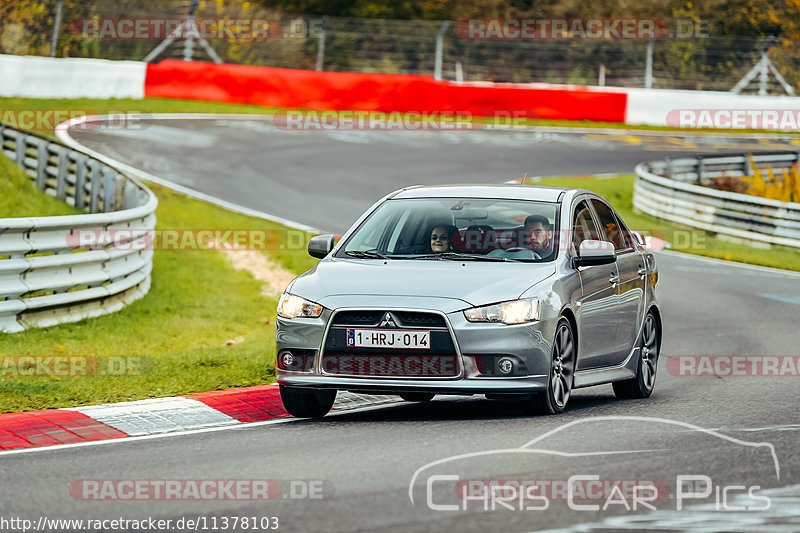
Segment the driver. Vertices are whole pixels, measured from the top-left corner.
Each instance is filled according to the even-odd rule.
[[[531,234],[531,248],[539,254],[544,259],[552,253],[552,227],[547,217],[540,215],[530,215],[525,220],[523,228]]]

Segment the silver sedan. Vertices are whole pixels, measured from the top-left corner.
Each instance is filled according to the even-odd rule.
[[[396,394],[409,401],[428,401],[437,394],[484,395],[488,398],[518,400],[526,413],[556,414],[565,410],[572,389],[611,383],[618,398],[649,398],[655,383],[662,328],[657,270],[654,256],[644,248],[641,234],[629,230],[616,211],[597,194],[581,189],[512,185],[455,185],[405,188],[385,196],[360,217],[337,244],[333,235],[316,236],[309,242],[309,254],[323,259],[315,267],[292,281],[278,303],[276,372],[283,403],[290,414],[300,417],[322,417],[330,410],[338,390],[377,394]]]

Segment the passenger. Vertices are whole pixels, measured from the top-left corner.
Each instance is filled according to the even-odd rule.
[[[524,230],[531,232],[531,248],[544,259],[552,253],[552,227],[547,217],[539,215],[530,215],[525,219]]]
[[[448,252],[453,250],[452,239],[454,234],[457,230],[456,226],[448,225],[437,225],[431,230],[430,248],[431,252],[436,253]]]

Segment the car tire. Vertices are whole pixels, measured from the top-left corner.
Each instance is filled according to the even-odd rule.
[[[653,312],[649,311],[645,319],[640,346],[636,376],[630,379],[613,383],[613,387],[616,397],[622,399],[641,399],[648,398],[654,389],[656,378],[661,339],[661,333],[658,321]]]
[[[287,412],[293,416],[300,418],[322,418],[331,410],[337,394],[337,390],[311,390],[288,387],[281,385],[279,386],[282,401]]]
[[[577,346],[574,333],[570,323],[566,318],[561,317],[556,325],[547,390],[534,394],[531,398],[522,402],[523,411],[527,414],[548,415],[558,414],[564,411],[568,402],[574,382],[574,374],[577,351]]]
[[[406,401],[411,402],[430,402],[435,396],[435,394],[429,393],[414,392],[412,393],[405,393],[399,394],[400,398]]]

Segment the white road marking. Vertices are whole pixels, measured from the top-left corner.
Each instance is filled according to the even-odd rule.
[[[72,448],[79,448],[93,446],[120,444],[173,437],[234,430],[246,430],[253,429],[263,426],[293,422],[300,423],[316,423],[312,421],[288,417],[254,422],[244,422],[227,425],[147,435],[124,437],[93,441],[47,446],[24,448],[0,451],[0,456],[34,453],[44,453]],[[330,413],[326,418],[332,420],[341,415],[373,411],[387,407],[386,403],[343,410]]]
[[[76,411],[132,436],[137,436],[240,423],[239,421],[195,399],[182,397],[169,397],[72,408],[66,410]]]

